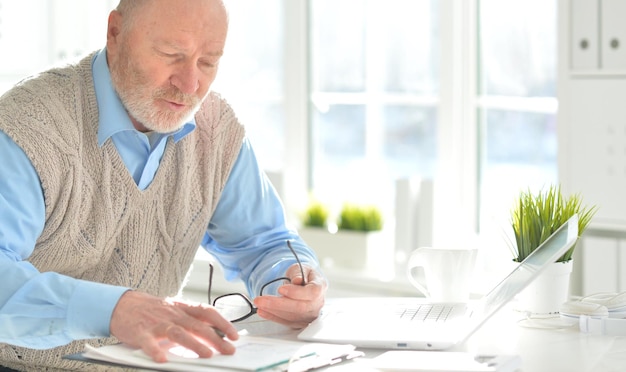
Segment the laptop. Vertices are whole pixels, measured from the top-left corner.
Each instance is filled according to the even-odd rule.
[[[307,341],[337,343],[346,343],[365,348],[428,350],[445,350],[464,341],[479,328],[502,307],[510,301],[541,273],[574,245],[578,237],[578,216],[574,215],[481,299],[467,303],[429,303],[427,299],[421,298],[376,297],[372,298],[355,298],[331,300],[323,309],[319,317],[298,334],[299,339]]]

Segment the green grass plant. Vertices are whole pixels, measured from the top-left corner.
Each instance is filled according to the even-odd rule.
[[[309,227],[325,227],[329,216],[329,208],[321,202],[317,201],[311,201],[303,215],[302,220],[303,225]]]
[[[514,261],[520,262],[531,253],[565,222],[577,212],[579,216],[578,229],[580,237],[590,222],[597,209],[595,206],[591,207],[583,206],[581,194],[575,194],[566,199],[562,194],[561,187],[552,185],[546,190],[533,194],[530,190],[521,192],[516,205],[511,212],[512,223],[516,244],[516,248]],[[571,260],[575,245],[556,261],[565,262]]]
[[[361,206],[349,204],[345,204],[342,209],[338,221],[338,229],[343,230],[366,231],[377,231],[382,229],[383,225],[383,220],[381,212],[378,208],[371,206]]]

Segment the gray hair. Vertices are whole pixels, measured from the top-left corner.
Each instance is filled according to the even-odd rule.
[[[116,8],[116,10],[123,14],[125,13],[129,13],[138,8],[145,3],[146,0],[120,0]]]
[[[135,16],[135,12],[151,0],[120,0],[116,8],[116,9],[123,17],[123,22],[122,27],[125,28],[131,27],[134,22]],[[225,11],[228,20],[228,12],[224,4],[223,0],[219,0],[220,7]]]
[[[134,24],[134,20],[136,19],[135,15],[136,11],[146,4],[146,2],[151,0],[120,0],[115,10],[122,15],[122,29],[129,29]]]

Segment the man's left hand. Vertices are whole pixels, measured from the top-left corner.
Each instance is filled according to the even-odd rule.
[[[286,276],[291,278],[291,283],[283,285],[278,289],[279,296],[272,296],[266,295],[255,298],[254,303],[258,309],[257,313],[260,317],[297,329],[303,328],[318,317],[324,304],[324,298],[327,287],[327,281],[322,275],[307,265],[303,265],[304,273],[306,277],[306,285],[302,286],[303,279],[297,263],[287,270]]]

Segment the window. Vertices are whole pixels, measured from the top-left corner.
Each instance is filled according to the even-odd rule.
[[[311,118],[310,158],[312,166],[311,179],[312,192],[317,199],[338,210],[346,202],[374,204],[392,213],[395,179],[417,175],[430,178],[435,172],[437,157],[437,113],[439,82],[438,60],[440,44],[438,37],[438,16],[437,1],[396,0],[384,1],[354,0],[345,1],[318,0],[310,2],[310,32]]]
[[[0,92],[4,92],[15,83],[25,77],[48,67],[104,47],[106,40],[106,27],[108,14],[117,4],[117,0],[105,0],[94,2],[79,0],[49,1],[33,0],[0,0],[0,56]]]
[[[4,56],[0,60],[0,92],[3,92],[25,75],[30,74],[48,64],[46,45],[46,40],[39,36],[46,33],[48,27],[47,4],[36,5],[40,2],[36,0],[13,1],[7,0],[0,0],[0,55]],[[15,16],[18,14],[29,14],[31,22],[23,22],[22,18]],[[29,9],[35,10],[30,14]],[[21,35],[19,38],[12,35]]]
[[[391,222],[394,211],[394,184],[397,179],[415,176],[442,180],[435,191],[447,206],[435,205],[441,211],[436,223],[449,226],[448,219],[460,214],[470,216],[459,221],[478,231],[507,219],[512,199],[522,187],[535,189],[557,180],[556,110],[557,0],[504,1],[500,0],[299,0],[225,0],[231,17],[228,41],[214,88],[230,102],[245,126],[264,169],[284,174],[287,210],[295,221],[310,189],[314,196],[338,209],[344,202],[363,202],[379,205]],[[104,46],[107,14],[118,1],[87,2],[83,0],[48,1],[34,0],[0,0],[0,55],[14,57],[0,59],[0,93],[21,78],[51,64]],[[77,12],[85,17],[72,17]]]
[[[557,2],[536,0],[524,3],[494,0],[469,1],[462,4],[451,1],[380,1],[357,0],[338,2],[310,1],[311,23],[311,139],[312,189],[317,198],[337,205],[355,199],[382,205],[388,214],[393,212],[393,182],[398,178],[414,176],[429,177],[452,173],[460,174],[438,186],[441,194],[459,195],[460,203],[451,202],[439,218],[439,236],[444,235],[445,215],[467,214],[471,217],[456,219],[456,223],[471,225],[478,231],[488,230],[508,220],[514,196],[523,188],[537,189],[557,180],[556,103]],[[459,104],[447,102],[444,91],[464,91],[466,84],[471,87]],[[444,49],[454,45],[462,49],[468,41],[477,47],[465,53],[451,54]],[[442,110],[455,110],[461,113],[446,122]],[[464,113],[473,111],[476,118],[463,117]],[[440,60],[440,55],[457,60],[453,61]],[[461,25],[459,20],[476,17]],[[453,153],[459,154],[450,161],[445,161]],[[451,33],[452,37],[442,40],[441,36]],[[450,86],[440,86],[443,80]],[[464,13],[456,18],[454,12]]]
[[[479,45],[478,94],[479,168],[480,216],[482,224],[492,224],[494,219],[507,220],[514,198],[522,190],[537,190],[557,181],[556,85],[557,53],[557,1],[534,0],[522,2],[494,0],[479,0]]]
[[[281,0],[225,0],[230,16],[228,38],[224,55],[221,59],[218,76],[212,88],[221,94],[231,105],[246,128],[249,137],[262,164],[266,170],[281,171],[284,167],[285,150],[284,73],[284,52],[283,48],[285,31],[283,26],[284,14]]]

